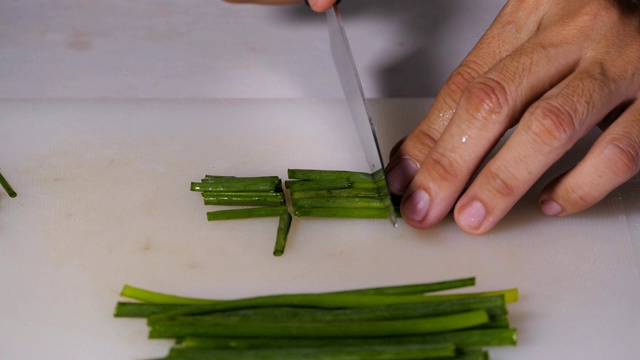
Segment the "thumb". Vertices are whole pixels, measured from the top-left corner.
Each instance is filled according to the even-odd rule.
[[[305,0],[308,6],[313,10],[317,12],[323,12],[327,10],[333,6],[333,5],[338,3],[341,1],[339,0]]]

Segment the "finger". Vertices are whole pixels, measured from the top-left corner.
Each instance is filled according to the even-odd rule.
[[[592,206],[601,200],[608,194],[640,171],[640,102],[636,101],[614,122],[607,129],[594,144],[583,160],[573,169],[547,186],[543,191],[540,197],[540,205],[543,212],[551,216],[561,216],[579,212]]]
[[[396,194],[402,195],[415,176],[425,156],[430,151],[441,136],[457,109],[458,104],[463,93],[469,84],[499,61],[510,53],[535,33],[537,26],[537,21],[530,21],[529,17],[541,17],[542,6],[535,7],[533,2],[508,2],[476,45],[449,77],[423,120],[406,139],[396,152],[390,157],[387,169],[387,178],[391,191]],[[520,14],[526,14],[526,19]]]
[[[538,98],[548,89],[566,77],[575,69],[581,55],[580,47],[573,44],[570,35],[560,40],[555,33],[540,34],[523,44],[485,73],[471,82],[463,93],[455,114],[438,142],[426,156],[409,187],[401,208],[404,218],[408,219],[411,225],[421,228],[432,226],[448,214],[471,177],[498,141],[520,116],[522,112],[533,100]],[[548,66],[550,59],[557,59],[553,66]],[[424,206],[425,198],[430,204],[429,208]]]
[[[314,11],[319,12],[323,12],[327,10],[333,6],[337,1],[335,0],[308,0],[309,5]]]
[[[587,64],[577,70],[532,105],[523,116],[518,126],[503,147],[496,155],[482,170],[459,201],[454,212],[455,220],[463,230],[472,233],[483,233],[489,231],[511,208],[524,193],[538,180],[540,176],[583,136],[602,119],[613,106],[624,100],[624,84],[614,81],[607,72],[601,71],[601,64]],[[622,86],[609,86],[613,82]]]

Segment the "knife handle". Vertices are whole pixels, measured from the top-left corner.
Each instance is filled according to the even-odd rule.
[[[308,0],[305,0],[305,4],[310,8],[310,6]],[[334,5],[338,5],[341,1],[342,0],[337,0]]]

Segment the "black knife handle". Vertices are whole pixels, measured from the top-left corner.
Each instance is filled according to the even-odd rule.
[[[310,8],[310,6],[308,0],[305,0],[305,4]],[[338,5],[341,1],[342,0],[337,0],[335,4],[336,5]]]

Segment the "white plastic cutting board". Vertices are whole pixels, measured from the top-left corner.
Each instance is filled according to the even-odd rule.
[[[165,355],[169,341],[147,341],[144,320],[112,319],[112,310],[124,283],[185,296],[228,298],[276,293],[321,291],[441,280],[477,275],[478,290],[520,287],[521,301],[511,307],[512,324],[519,329],[520,344],[514,348],[490,349],[494,359],[640,359],[640,286],[637,257],[640,246],[640,187],[636,177],[593,209],[569,218],[546,218],[538,210],[534,188],[493,232],[484,236],[470,236],[457,229],[450,218],[430,231],[415,231],[401,222],[396,230],[385,220],[295,219],[285,255],[278,259],[271,255],[278,220],[262,219],[207,223],[200,195],[189,192],[189,183],[207,174],[286,176],[287,168],[310,168],[366,170],[365,161],[346,108],[340,100],[62,101],[0,101],[0,168],[19,194],[15,200],[0,194],[0,359],[147,359]],[[420,120],[428,105],[426,100],[378,100],[371,103],[385,152]],[[564,171],[587,146],[581,146],[564,163],[551,169],[550,176]]]

